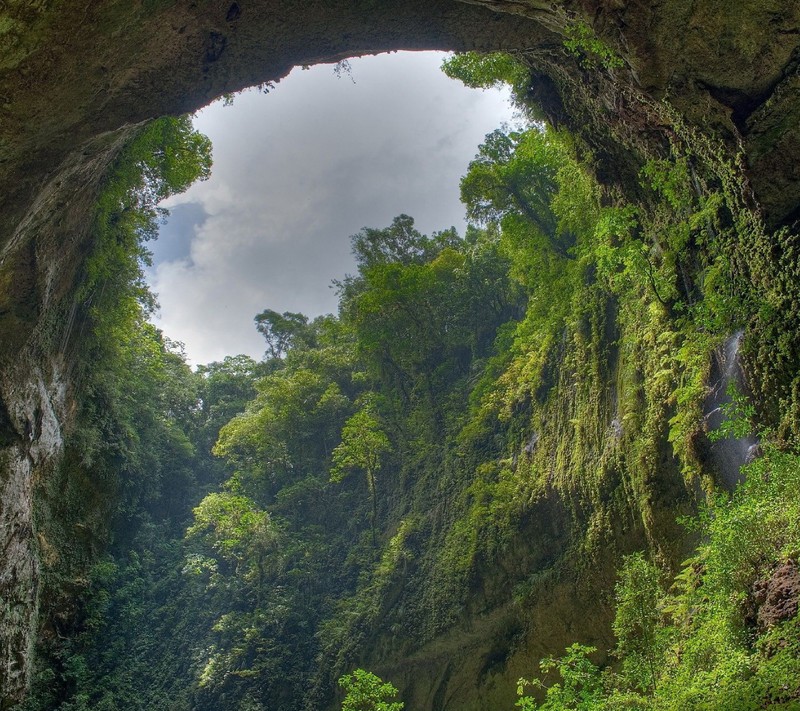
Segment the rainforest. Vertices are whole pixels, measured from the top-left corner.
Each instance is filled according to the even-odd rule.
[[[800,10],[764,3],[757,9],[695,7],[681,28],[664,8],[644,20],[629,3],[498,2],[431,11],[432,23],[402,2],[388,20],[368,2],[340,12],[324,32],[301,18],[274,36],[287,64],[341,60],[377,37],[382,49],[418,42],[454,51],[441,70],[472,88],[509,87],[523,123],[486,134],[459,185],[469,227],[421,233],[409,214],[359,230],[350,239],[356,269],[336,280],[337,314],[312,318],[265,304],[252,323],[263,338],[264,358],[237,355],[191,368],[181,345],[150,323],[156,300],[144,279],[164,200],[209,177],[213,147],[183,112],[231,89],[280,78],[283,63],[256,77],[246,26],[248,6],[234,3],[213,22],[231,27],[210,43],[205,32],[197,77],[178,65],[162,87],[115,73],[125,53],[102,55],[109,110],[82,123],[76,116],[94,101],[77,89],[63,126],[0,127],[0,157],[9,174],[0,269],[0,592],[0,708],[18,711],[290,711],[713,710],[800,709],[800,307],[797,68]],[[35,47],[81,14],[72,4],[37,9],[0,8],[0,32],[10,40],[0,79],[7,116],[38,107],[27,72],[40,58]],[[85,42],[142,41],[150,18],[169,18],[163,29],[189,56],[199,4],[145,2],[131,10],[100,2]],[[764,68],[751,82],[770,89],[735,89],[725,70],[724,89],[700,80],[703,52],[693,42],[680,61],[665,49],[669,27],[679,34],[700,29],[715,40],[713,53]],[[693,68],[692,81],[667,80],[644,58],[649,42],[654,56]],[[190,107],[171,84],[198,86]],[[376,18],[363,28],[348,12]],[[337,23],[361,29],[340,36]],[[308,33],[308,50],[291,33]]]

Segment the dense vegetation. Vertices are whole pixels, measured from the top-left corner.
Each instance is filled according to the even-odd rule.
[[[542,660],[541,669],[552,682],[520,680],[518,707],[532,710],[601,709],[797,709],[800,689],[800,641],[796,604],[799,579],[796,559],[799,541],[800,462],[796,456],[772,450],[746,467],[747,481],[732,495],[720,494],[707,504],[692,525],[699,526],[704,541],[671,582],[643,554],[633,554],[624,561],[617,586],[614,631],[618,639],[614,654],[620,664],[604,669],[590,660],[595,649],[575,643],[561,657]],[[526,693],[531,688],[543,689],[546,697],[539,704]]]
[[[142,241],[154,234],[157,201],[209,172],[209,145],[184,121],[166,120],[150,125],[122,157],[97,210],[95,247],[76,306],[74,347],[81,350],[79,423],[62,466],[63,510],[40,512],[43,537],[77,559],[52,558],[47,588],[51,622],[36,684],[23,709],[268,709],[284,711],[333,707],[340,678],[345,709],[400,709],[394,687],[356,666],[388,668],[465,622],[477,610],[508,602],[512,610],[482,673],[502,675],[513,652],[532,634],[524,620],[540,599],[565,586],[599,591],[618,566],[614,612],[597,605],[607,651],[556,636],[565,654],[542,661],[543,678],[519,682],[517,707],[528,709],[672,709],[791,708],[800,702],[797,613],[800,462],[793,453],[792,390],[778,365],[792,356],[778,345],[765,357],[750,335],[742,348],[785,401],[777,410],[764,388],[753,388],[751,405],[741,393],[727,403],[729,437],[747,435],[760,423],[763,455],[747,467],[747,481],[732,496],[717,489],[725,473],[714,460],[705,417],[718,349],[741,327],[761,336],[781,304],[741,253],[766,239],[719,163],[702,163],[681,138],[642,166],[637,203],[595,181],[586,146],[536,120],[525,130],[489,133],[460,185],[471,226],[463,238],[450,229],[426,237],[405,214],[383,229],[365,228],[351,239],[358,272],[339,281],[340,313],[315,319],[268,309],[255,317],[267,349],[262,363],[240,356],[190,371],[178,348],[145,322],[152,301],[141,280]],[[508,56],[463,56],[451,60],[445,70],[475,87],[508,81],[523,105],[527,70]],[[576,31],[573,50],[607,63],[614,58]],[[776,578],[794,590],[794,603],[774,604]]]

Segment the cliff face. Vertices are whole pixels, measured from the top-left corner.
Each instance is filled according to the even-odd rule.
[[[26,683],[30,670],[33,649],[38,631],[38,585],[40,574],[40,554],[47,544],[44,539],[36,537],[34,522],[34,493],[38,478],[48,476],[57,465],[63,442],[60,422],[64,417],[65,383],[60,364],[50,363],[51,371],[46,373],[35,367],[31,370],[5,372],[3,378],[5,400],[13,403],[11,412],[6,413],[7,435],[12,442],[6,441],[2,456],[3,476],[0,491],[2,502],[0,517],[4,539],[2,576],[0,580],[0,592],[4,605],[0,629],[2,664],[0,675],[5,688],[20,688]]]
[[[96,182],[129,134],[124,128],[115,136],[81,152],[52,176],[36,195],[30,212],[22,219],[4,245],[0,259],[2,354],[0,358],[0,515],[3,553],[0,559],[0,597],[5,605],[0,619],[0,687],[3,691],[0,707],[18,697],[27,684],[34,645],[39,629],[38,609],[42,558],[51,565],[59,555],[36,524],[36,510],[42,489],[54,479],[63,449],[63,430],[70,427],[73,408],[70,395],[70,356],[76,331],[70,290],[74,287],[81,258],[86,252],[87,216],[91,214]]]
[[[770,226],[791,225],[800,217],[800,6],[792,3],[669,0],[659,4],[610,0],[550,2],[527,0],[360,2],[198,2],[84,3],[11,0],[0,12],[0,213],[0,516],[0,598],[4,603],[0,617],[0,706],[19,700],[26,685],[36,631],[41,559],[57,554],[38,533],[34,512],[37,493],[58,464],[64,431],[71,427],[70,362],[74,289],[88,249],[86,226],[106,169],[137,124],[162,114],[190,111],[224,92],[283,77],[292,66],[393,49],[505,49],[523,56],[539,76],[531,92],[552,121],[574,129],[592,152],[598,176],[611,189],[637,196],[639,167],[646,157],[663,153],[671,140],[695,141],[701,162],[729,158],[739,169],[737,187],[742,204],[761,211]],[[596,52],[580,27],[589,27],[614,54],[615,62]],[[782,257],[765,244],[766,261],[777,264]],[[776,383],[797,364],[784,362]],[[446,644],[421,661],[448,653]],[[580,603],[562,614],[578,614]]]

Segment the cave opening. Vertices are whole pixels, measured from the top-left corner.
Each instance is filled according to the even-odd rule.
[[[463,236],[466,226],[464,208],[459,199],[459,182],[487,134],[503,125],[520,125],[521,118],[511,103],[508,89],[472,90],[440,71],[445,52],[397,52],[350,59],[346,64],[296,68],[289,76],[266,90],[255,88],[215,102],[195,114],[194,127],[210,137],[215,150],[211,178],[166,201],[170,214],[160,230],[160,239],[148,244],[154,261],[146,276],[161,305],[154,322],[170,337],[184,343],[188,357],[197,365],[242,352],[259,359],[265,344],[253,326],[253,316],[264,308],[303,313],[312,318],[337,310],[337,294],[330,284],[355,270],[349,238],[363,227],[384,228],[399,214],[412,215],[417,229],[426,235],[453,227]]]
[[[731,166],[744,203],[772,226],[796,221],[799,177],[791,168],[798,153],[797,62],[798,9],[748,0],[734,13],[727,2],[642,4],[622,2],[516,2],[512,0],[400,0],[388,4],[365,0],[332,0],[326,3],[262,0],[185,2],[153,0],[129,4],[64,0],[58,3],[7,3],[0,12],[0,204],[0,364],[0,443],[7,451],[3,497],[20,503],[15,527],[3,526],[0,548],[15,554],[0,562],[0,591],[18,612],[0,620],[0,631],[9,642],[0,652],[0,708],[20,700],[34,673],[34,644],[55,598],[41,592],[51,551],[43,542],[58,540],[36,522],[35,508],[52,502],[69,510],[69,492],[53,484],[50,491],[35,494],[28,482],[57,482],[50,475],[64,453],[59,430],[74,427],[76,411],[71,367],[50,327],[80,286],[81,265],[90,247],[87,224],[105,175],[129,138],[150,118],[191,112],[221,94],[286,76],[293,66],[316,65],[352,56],[404,49],[524,51],[541,75],[537,98],[550,116],[582,135],[604,184],[638,191],[636,171],[608,170],[609,166],[638,166],[644,153],[664,151],[669,136],[697,150],[710,169]],[[763,285],[772,302],[788,305],[784,312],[768,312],[756,333],[766,360],[761,371],[796,395],[797,349],[779,333],[798,333],[792,261],[794,245],[783,232],[765,240]],[[439,699],[458,707],[476,675],[462,662],[469,634],[403,671],[409,686],[425,687],[425,673],[451,648],[463,656],[447,660]],[[613,520],[659,522],[664,535],[674,537],[672,501],[653,512],[650,501],[664,501],[662,479],[636,468],[643,509]],[[22,414],[53,411],[58,426],[31,441],[18,436]],[[666,463],[668,420],[654,412],[649,462]],[[566,621],[598,621],[586,605],[610,593],[597,585],[563,615]],[[608,55],[569,51],[569,42],[598,47],[578,30],[588,28],[621,55],[622,67]],[[84,535],[85,523],[64,517],[54,528],[80,532],[62,539],[65,551]],[[653,348],[642,348],[655,365],[652,372],[665,373]],[[79,470],[69,481],[79,487],[87,479]],[[632,536],[626,526],[617,530],[624,544]],[[776,386],[762,393],[780,403]],[[791,426],[796,433],[796,407],[786,418]],[[462,676],[450,682],[450,664]],[[564,389],[565,401],[582,390]],[[547,608],[539,608],[536,619],[547,619]],[[469,654],[480,670],[481,655]]]

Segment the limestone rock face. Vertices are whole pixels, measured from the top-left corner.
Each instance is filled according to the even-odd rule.
[[[325,2],[258,0],[153,1],[149,2],[9,0],[0,6],[0,494],[0,709],[20,698],[26,686],[37,622],[40,558],[47,543],[37,538],[33,512],[36,487],[54,469],[62,448],[62,433],[70,428],[70,322],[52,315],[67,314],[87,245],[86,225],[107,166],[138,124],[159,115],[191,111],[223,93],[283,77],[294,65],[333,61],[350,56],[397,49],[506,50],[518,53],[536,69],[538,80],[531,90],[551,119],[577,130],[595,153],[600,178],[634,192],[638,158],[664,147],[676,117],[736,155],[752,188],[748,198],[762,208],[771,225],[791,224],[800,218],[800,3],[777,0],[665,0],[659,4],[626,0],[410,0],[329,0]],[[577,22],[586,23],[623,60],[620,67],[593,66],[565,49],[564,39]]]
[[[25,688],[31,670],[32,654],[38,631],[40,560],[40,547],[48,544],[35,536],[34,495],[37,477],[47,476],[57,465],[63,445],[61,422],[64,418],[66,386],[60,366],[51,362],[49,373],[22,359],[20,365],[5,372],[0,377],[2,401],[12,406],[3,413],[3,447],[0,451],[0,528],[2,532],[2,559],[0,565],[0,686],[4,690],[0,706]]]
[[[63,163],[33,197],[32,206],[0,248],[0,430],[0,640],[0,710],[19,699],[29,680],[33,649],[39,630],[40,559],[56,554],[36,525],[37,496],[55,475],[63,450],[63,432],[71,426],[72,407],[69,374],[76,332],[71,295],[85,247],[88,221],[98,182],[111,159],[130,134],[130,129],[124,129],[91,143]]]

